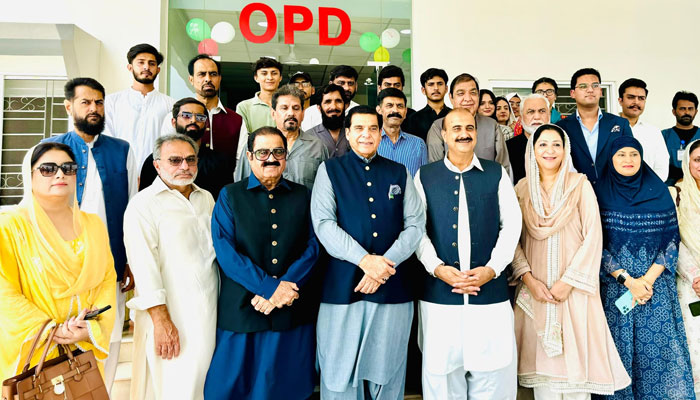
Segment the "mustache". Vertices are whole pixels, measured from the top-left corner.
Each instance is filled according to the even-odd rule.
[[[402,117],[400,113],[394,112],[396,113],[391,113],[387,115],[387,118],[393,118],[391,117],[400,118]]]
[[[289,118],[285,119],[285,122],[289,121],[293,121],[297,123],[298,123],[298,120],[294,117],[287,117]]]
[[[455,141],[459,143],[468,143],[473,141],[474,140],[470,137],[465,137],[461,138],[457,138]]]
[[[277,161],[266,161],[262,163],[263,168],[264,167],[271,166],[280,166],[280,163]]]

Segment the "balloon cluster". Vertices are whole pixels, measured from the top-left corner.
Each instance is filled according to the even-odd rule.
[[[188,36],[192,39],[199,42],[198,47],[198,53],[213,56],[218,55],[218,44],[223,44],[231,42],[235,36],[235,29],[229,22],[217,22],[212,29],[207,22],[200,18],[193,18],[187,23],[185,28]]]
[[[361,49],[367,52],[373,52],[373,60],[379,62],[390,62],[390,55],[388,50],[397,46],[400,41],[400,34],[395,28],[388,28],[381,33],[381,37],[372,32],[365,32],[360,36],[359,43]],[[402,54],[403,61],[410,62],[410,49],[406,49]]]

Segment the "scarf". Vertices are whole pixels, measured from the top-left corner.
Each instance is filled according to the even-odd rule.
[[[697,140],[687,146],[683,156],[682,165],[683,175],[684,179],[676,184],[680,191],[680,202],[678,210],[678,214],[680,235],[683,242],[690,251],[696,262],[700,262],[700,191],[695,180],[691,174],[689,165],[690,157],[690,149]]]

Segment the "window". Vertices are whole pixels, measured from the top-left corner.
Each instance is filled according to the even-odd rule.
[[[63,103],[63,87],[66,82],[66,78],[48,77],[28,77],[6,76],[0,75],[0,90],[3,94],[3,105],[0,116],[0,127],[3,131],[0,140],[0,206],[16,204],[21,200],[23,192],[22,186],[21,165],[27,150],[35,145],[45,138],[66,132],[68,128],[68,119]]]

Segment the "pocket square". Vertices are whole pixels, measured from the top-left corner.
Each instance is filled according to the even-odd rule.
[[[388,197],[390,199],[394,199],[394,196],[397,195],[401,194],[401,187],[398,185],[391,184],[389,188]]]
[[[616,125],[612,128],[611,133],[620,132],[621,130],[619,125]]]

